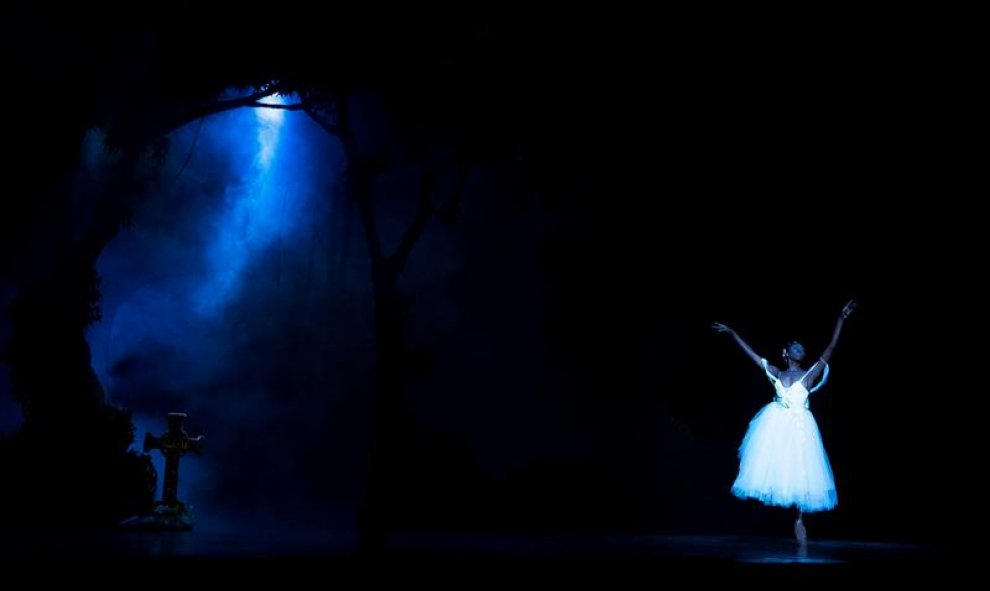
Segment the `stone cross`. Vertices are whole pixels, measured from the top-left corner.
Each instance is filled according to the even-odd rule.
[[[154,449],[159,449],[165,458],[165,474],[163,484],[162,502],[166,505],[180,505],[177,497],[178,483],[178,470],[180,458],[187,453],[202,454],[204,436],[190,437],[183,428],[183,421],[188,416],[184,413],[168,413],[168,431],[159,438],[146,432],[143,446],[145,454]]]

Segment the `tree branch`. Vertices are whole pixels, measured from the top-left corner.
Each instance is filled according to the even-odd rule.
[[[388,262],[384,256],[378,234],[377,225],[370,193],[370,184],[367,178],[348,178],[347,182],[352,185],[350,190],[351,196],[358,204],[365,233],[365,237],[373,271],[381,271],[381,265]],[[355,176],[360,176],[365,173],[358,172]]]
[[[286,105],[280,104],[274,104],[257,102],[253,102],[245,106],[257,108],[264,108],[282,110],[295,111],[304,110],[308,112],[310,108],[308,104],[304,103],[298,103]]]
[[[430,217],[434,212],[431,197],[436,175],[424,170],[421,180],[416,216],[406,232],[396,252],[388,257],[397,272],[403,270],[414,246],[420,237]]]
[[[456,165],[456,175],[452,184],[447,202],[442,205],[434,207],[435,214],[450,227],[456,222],[460,213],[460,208],[462,203],[464,190],[469,179],[472,167],[469,162],[462,158],[457,158],[458,162]]]
[[[337,137],[342,145],[347,164],[346,177],[348,196],[358,204],[373,273],[385,271],[384,266],[389,262],[383,253],[377,226],[377,222],[371,197],[371,179],[373,172],[372,162],[360,156],[354,135],[349,123],[346,96],[336,96],[337,123],[333,124],[320,115],[312,105],[307,105],[302,108],[311,119],[327,132]]]
[[[251,106],[264,98],[277,94],[278,88],[273,86],[265,90],[259,91],[243,97],[221,101],[217,101],[196,107],[178,118],[168,131],[172,131],[198,119],[223,112],[247,106]],[[263,105],[269,107],[273,105]]]

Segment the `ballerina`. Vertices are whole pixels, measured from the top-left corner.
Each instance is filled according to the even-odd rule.
[[[809,409],[808,397],[825,383],[829,370],[828,362],[834,351],[844,323],[856,306],[851,299],[843,308],[836,323],[831,342],[820,357],[806,370],[801,368],[807,352],[801,343],[792,340],[782,351],[786,369],[777,368],[758,355],[733,329],[722,323],[714,323],[713,328],[719,332],[728,333],[752,360],[763,369],[777,392],[774,400],[762,408],[751,421],[739,450],[740,466],[738,475],[730,491],[741,499],[755,499],[767,505],[796,508],[797,513],[794,528],[796,538],[801,548],[807,544],[807,535],[803,520],[804,513],[832,510],[838,503],[832,469],[816,422]]]

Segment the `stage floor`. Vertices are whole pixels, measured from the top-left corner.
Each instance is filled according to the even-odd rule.
[[[484,578],[516,577],[525,572],[568,578],[604,577],[611,581],[662,577],[682,573],[703,578],[746,575],[761,576],[799,575],[822,581],[869,573],[906,581],[932,575],[945,582],[962,576],[955,552],[948,548],[914,544],[812,539],[804,551],[790,538],[704,535],[536,535],[396,534],[390,537],[389,552],[365,561],[353,552],[353,536],[336,534],[266,531],[250,532],[130,532],[80,533],[0,532],[0,551],[7,561],[19,558],[80,562],[96,566],[111,561],[117,565],[163,563],[155,572],[182,574],[186,566],[205,567],[221,565],[228,576],[249,578],[272,566],[280,571],[289,564],[293,574],[333,572],[341,576],[378,577],[454,577],[456,572],[485,573]]]

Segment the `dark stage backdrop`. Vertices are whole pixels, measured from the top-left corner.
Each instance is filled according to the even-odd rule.
[[[774,394],[768,380],[712,322],[727,322],[772,362],[793,338],[820,354],[847,299],[860,303],[838,343],[828,384],[811,399],[836,476],[838,509],[807,518],[813,536],[881,540],[944,540],[969,506],[965,420],[977,403],[978,351],[965,340],[973,318],[972,213],[962,206],[957,154],[949,152],[924,98],[937,96],[907,48],[900,54],[868,35],[834,53],[813,45],[800,53],[735,34],[672,37],[671,28],[623,25],[582,33],[529,23],[522,50],[510,32],[482,70],[464,73],[465,80],[529,107],[513,123],[520,149],[477,164],[468,180],[457,225],[429,224],[401,280],[414,367],[406,394],[401,469],[391,493],[399,529],[433,531],[606,531],[788,534],[791,514],[731,497],[738,447],[750,419]],[[160,177],[134,208],[133,223],[106,246],[98,260],[103,318],[87,331],[94,369],[110,401],[134,412],[138,437],[164,429],[164,412],[187,411],[190,434],[207,434],[207,453],[184,462],[181,494],[194,505],[203,527],[250,529],[259,523],[351,530],[363,490],[374,387],[368,259],[358,210],[342,196],[344,161],[339,144],[301,113],[246,110],[221,114],[172,133]],[[32,147],[8,172],[15,181],[42,184],[25,166],[45,157],[38,145],[83,145],[66,191],[74,196],[74,224],[85,225],[88,200],[105,181],[108,159],[99,134],[38,124],[50,109],[43,103],[17,119],[10,142]],[[412,217],[419,168],[398,149],[373,192],[387,248],[394,248]],[[359,132],[372,147],[399,142],[391,119],[402,109],[367,92],[353,98]],[[49,255],[42,239],[3,242],[9,269],[43,268]],[[0,364],[0,430],[10,438],[21,422],[5,365]],[[59,88],[18,49],[7,60],[36,73],[44,90]],[[0,274],[0,307],[17,299],[19,278]],[[467,35],[515,31],[509,17]],[[32,100],[30,85],[4,103]],[[17,37],[44,65],[47,53]],[[36,238],[54,225],[38,214]],[[11,333],[6,319],[0,323],[0,343]],[[224,48],[206,44],[203,59]],[[397,70],[394,84],[414,83]]]

